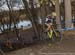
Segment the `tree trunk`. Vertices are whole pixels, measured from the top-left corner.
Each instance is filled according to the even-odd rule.
[[[35,18],[34,19],[33,15],[30,10],[28,6],[28,4],[26,0],[23,0],[23,2],[25,6],[26,13],[32,24],[34,30],[37,37],[39,36],[39,33],[38,33],[36,25],[34,20]],[[32,6],[33,8],[33,4],[31,4]]]
[[[64,0],[65,6],[65,22],[66,28],[71,28],[72,26],[72,21],[71,23],[72,18],[72,14],[71,5],[71,0]]]
[[[42,29],[43,31],[41,35],[42,35],[44,40],[45,39],[47,38],[45,33],[43,32],[46,30],[45,25],[45,19],[47,15],[46,9],[46,5],[44,0],[43,3],[41,7],[40,6],[41,11],[40,9],[41,13],[42,21]]]
[[[8,0],[6,0],[8,8],[9,8],[9,20],[10,18],[9,23],[9,30],[11,29],[11,25],[12,19],[11,21],[12,17],[11,19],[12,14],[11,16],[12,9],[11,8],[11,4],[9,4]]]
[[[56,18],[56,24],[58,25],[57,28],[57,29],[61,29],[61,25],[60,18],[60,5],[59,7],[60,3],[59,5],[59,0],[56,0],[55,10],[57,15]]]

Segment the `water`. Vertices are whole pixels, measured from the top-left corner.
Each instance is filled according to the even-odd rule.
[[[32,27],[31,21],[27,20],[29,21],[26,20],[22,20],[24,21],[21,21],[17,24],[15,24],[19,27],[17,27],[18,29],[22,27],[23,25],[24,29],[26,29]],[[38,23],[38,24],[42,24],[42,20],[41,17],[38,17],[38,21],[37,19]],[[5,29],[7,29],[7,25],[4,25],[4,30]],[[12,24],[11,27],[12,29],[14,26],[14,24]],[[0,26],[2,30],[3,30],[3,27],[1,26]],[[1,34],[1,29],[0,32]]]
[[[21,28],[22,25],[24,28],[32,27],[32,25],[30,21],[20,21],[17,25],[19,26],[17,27],[18,29]],[[7,29],[7,25],[4,25],[4,28]],[[12,24],[11,27],[12,28],[15,26]],[[3,29],[3,27],[1,26],[2,31]],[[1,29],[0,32],[1,34]]]
[[[20,21],[18,24],[18,28],[21,28],[21,26],[26,27],[30,26],[28,25],[32,26],[31,22],[29,21]]]

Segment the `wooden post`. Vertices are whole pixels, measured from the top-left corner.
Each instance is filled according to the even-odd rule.
[[[60,15],[60,11],[59,0],[56,0],[55,8],[56,14],[57,15],[56,18],[56,24],[58,24],[57,29],[60,29],[61,27]]]
[[[71,0],[64,0],[65,6],[65,22],[66,28],[71,28],[72,24],[71,19],[72,21],[72,16],[71,12],[72,14],[71,5]]]

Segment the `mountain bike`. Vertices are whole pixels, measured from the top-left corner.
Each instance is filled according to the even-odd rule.
[[[51,28],[52,29],[46,32],[49,39],[54,43],[56,42],[60,42],[62,40],[62,36],[60,32],[56,29],[55,30],[54,25],[52,25]]]

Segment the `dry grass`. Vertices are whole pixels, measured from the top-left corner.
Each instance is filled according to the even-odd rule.
[[[67,30],[69,31],[64,31],[63,34],[68,35],[75,35],[75,31],[73,30]]]
[[[64,31],[63,34],[64,39],[75,39],[75,31],[73,30],[67,30],[69,31]]]

